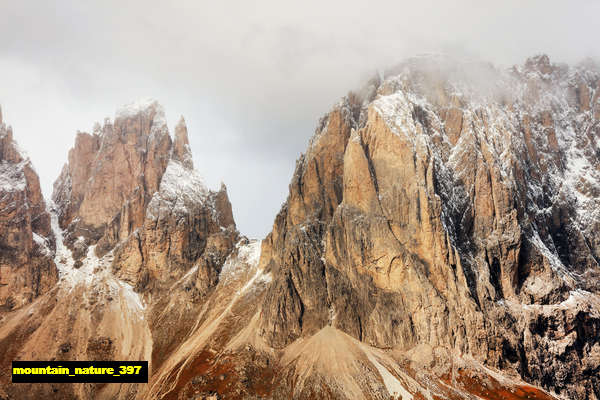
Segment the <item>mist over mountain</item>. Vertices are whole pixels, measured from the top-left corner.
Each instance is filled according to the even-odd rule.
[[[552,62],[547,55],[536,55],[511,68],[445,55],[411,57],[376,75],[341,99],[321,117],[305,152],[298,157],[286,198],[265,238],[247,238],[234,219],[229,182],[211,190],[197,169],[183,116],[170,131],[163,105],[150,98],[127,104],[89,132],[78,132],[49,198],[43,196],[33,164],[15,143],[12,127],[0,120],[0,224],[3,228],[0,261],[0,398],[152,399],[325,398],[336,399],[598,399],[600,392],[600,67],[590,59],[573,65]],[[149,384],[11,384],[11,360],[149,360]]]
[[[304,150],[319,118],[339,97],[384,69],[418,53],[442,53],[465,59],[482,60],[506,69],[534,54],[547,53],[554,62],[576,63],[587,57],[600,57],[596,39],[600,34],[600,27],[596,20],[600,7],[596,1],[533,0],[525,2],[515,0],[481,3],[465,0],[442,2],[433,0],[392,2],[377,0],[367,3],[354,0],[307,1],[296,3],[269,0],[212,2],[189,0],[162,3],[137,0],[90,2],[64,0],[56,4],[37,1],[2,3],[0,33],[0,102],[14,129],[15,137],[37,167],[45,198],[51,198],[52,186],[64,163],[64,155],[73,143],[73,134],[78,130],[92,132],[94,122],[113,117],[115,107],[141,97],[158,98],[164,105],[169,128],[173,130],[181,114],[185,115],[195,164],[209,188],[218,190],[222,181],[227,183],[238,227],[253,237],[264,237],[287,194],[287,185],[294,171],[292,160]]]

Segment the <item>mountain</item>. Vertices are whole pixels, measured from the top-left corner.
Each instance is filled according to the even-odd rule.
[[[416,352],[439,365],[451,365],[455,354],[466,356],[569,398],[597,398],[599,391],[599,243],[600,137],[599,68],[588,63],[573,67],[551,64],[546,56],[538,56],[507,72],[485,64],[460,62],[444,57],[414,58],[387,72],[384,80],[375,79],[358,93],[351,93],[321,121],[306,154],[299,159],[287,202],[277,217],[271,234],[264,240],[261,264],[273,271],[274,278],[261,309],[260,330],[264,339],[274,348],[285,348],[299,339],[335,329],[373,347]],[[334,386],[337,373],[313,378]],[[294,389],[298,395],[314,390],[314,383]],[[443,372],[455,376],[456,368]]]
[[[485,63],[432,55],[410,58],[347,95],[320,120],[306,152],[297,161],[288,196],[264,241],[251,241],[237,232],[225,186],[218,191],[208,190],[194,169],[184,120],[180,120],[171,139],[160,104],[146,100],[124,107],[91,134],[79,133],[54,189],[48,249],[61,275],[55,287],[7,310],[0,326],[0,349],[11,349],[0,361],[0,371],[6,371],[11,359],[139,359],[151,361],[149,384],[10,385],[7,372],[0,372],[0,397],[22,398],[32,394],[46,398],[233,399],[241,398],[304,399],[599,399],[600,390],[600,67],[589,60],[574,66],[551,63],[547,56],[536,56],[506,71]]]
[[[103,126],[96,125],[93,133],[78,133],[68,160],[54,186],[53,201],[50,208],[56,248],[51,254],[60,274],[60,280],[53,291],[39,297],[30,305],[11,313],[0,327],[0,342],[5,349],[11,349],[1,361],[5,372],[0,377],[7,398],[37,397],[43,398],[129,398],[138,392],[139,385],[6,385],[10,379],[9,368],[11,359],[90,360],[135,359],[148,360],[155,369],[190,330],[207,294],[213,289],[220,269],[242,239],[236,229],[225,185],[217,192],[208,190],[194,169],[184,119],[177,124],[174,142],[168,132],[162,106],[150,99],[123,106],[117,111],[114,121],[106,120]]]
[[[12,128],[4,123],[0,112],[0,230],[1,234],[0,239],[0,322],[6,313],[29,303],[42,294],[51,290],[58,279],[58,272],[51,256],[55,247],[55,241],[50,225],[50,218],[41,191],[38,177],[29,159],[19,148],[13,138]]]

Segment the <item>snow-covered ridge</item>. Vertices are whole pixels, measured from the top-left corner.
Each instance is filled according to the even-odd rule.
[[[162,208],[166,206],[170,210],[179,214],[185,214],[188,210],[189,203],[204,203],[209,193],[209,192],[202,178],[196,170],[186,168],[178,161],[171,159],[168,164],[161,181],[159,191],[154,194],[147,210],[149,217],[154,219],[159,217]]]
[[[415,154],[425,154],[434,165],[440,190],[445,196],[442,215],[454,215],[468,199],[469,187],[462,187],[459,182],[468,181],[473,167],[472,162],[481,162],[499,173],[502,184],[513,194],[518,193],[526,199],[521,206],[526,210],[529,220],[522,223],[531,229],[528,239],[547,259],[554,270],[572,284],[574,278],[569,271],[578,266],[562,264],[553,239],[535,225],[544,219],[535,217],[545,215],[547,221],[553,211],[567,206],[574,211],[573,225],[584,237],[594,235],[594,227],[600,226],[600,138],[598,132],[600,113],[600,67],[593,63],[582,63],[572,67],[562,64],[551,64],[547,56],[532,57],[524,65],[502,70],[484,62],[458,60],[440,55],[428,55],[407,60],[365,86],[376,85],[376,92],[371,96],[361,97],[361,122],[366,115],[381,118],[390,131],[415,150]],[[328,123],[324,118],[310,144],[318,142]],[[443,222],[447,230],[452,221],[448,219]],[[344,109],[344,99],[335,108]],[[522,173],[525,177],[517,177],[514,173]],[[360,123],[354,129],[360,132]]]
[[[380,84],[376,98],[370,105],[383,119],[393,132],[414,143],[419,139],[424,140],[434,153],[438,150],[430,143],[429,136],[439,135],[449,144],[445,123],[439,119],[440,107],[436,102],[440,87],[444,91],[443,95],[455,100],[449,102],[462,113],[463,129],[459,142],[452,146],[447,158],[451,161],[461,159],[460,155],[466,151],[477,150],[464,146],[472,146],[472,136],[480,143],[484,143],[496,158],[502,174],[511,180],[512,162],[518,150],[526,147],[521,119],[528,116],[533,117],[530,142],[535,143],[537,152],[545,156],[546,162],[559,154],[551,146],[547,127],[537,123],[536,118],[548,112],[552,116],[552,125],[559,151],[564,157],[564,169],[551,169],[549,178],[567,195],[575,199],[590,212],[580,216],[582,221],[590,219],[591,208],[589,193],[600,189],[600,171],[595,165],[599,149],[590,148],[583,133],[589,131],[595,123],[594,108],[600,109],[598,96],[591,88],[589,111],[577,109],[575,94],[580,90],[575,88],[580,82],[591,86],[600,79],[600,71],[593,65],[587,70],[583,64],[572,68],[550,64],[546,56],[538,56],[531,59],[523,66],[516,67],[510,71],[499,70],[485,64],[472,69],[479,71],[479,76],[472,77],[456,70],[468,64],[447,60],[442,67],[434,63],[440,56],[410,59],[399,67]],[[429,133],[414,116],[417,111],[424,113],[430,121]],[[536,182],[531,182],[532,197],[541,191]],[[483,76],[487,82],[484,90],[480,89]]]
[[[186,168],[178,161],[171,159],[161,180],[160,189],[161,194],[168,198],[181,197],[188,197],[193,200],[201,200],[208,194],[208,190],[202,178],[197,171]]]
[[[389,95],[378,97],[372,104],[374,108],[383,118],[389,128],[398,135],[401,135],[412,141],[413,132],[422,132],[422,128],[416,124],[412,116],[413,111],[415,106],[427,107],[428,105],[424,99],[418,98],[415,94],[402,91],[398,91]]]

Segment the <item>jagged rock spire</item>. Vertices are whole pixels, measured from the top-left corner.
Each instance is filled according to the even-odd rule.
[[[181,116],[175,128],[175,137],[173,147],[173,159],[180,161],[186,168],[193,169],[193,162],[189,142],[186,124],[183,116]]]
[[[551,74],[554,68],[552,64],[548,55],[544,54],[539,54],[534,56],[527,59],[525,63],[525,69],[532,71],[537,71],[543,74]]]

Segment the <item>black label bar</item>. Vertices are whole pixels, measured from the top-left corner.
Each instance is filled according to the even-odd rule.
[[[148,383],[148,361],[12,361],[12,383]]]

